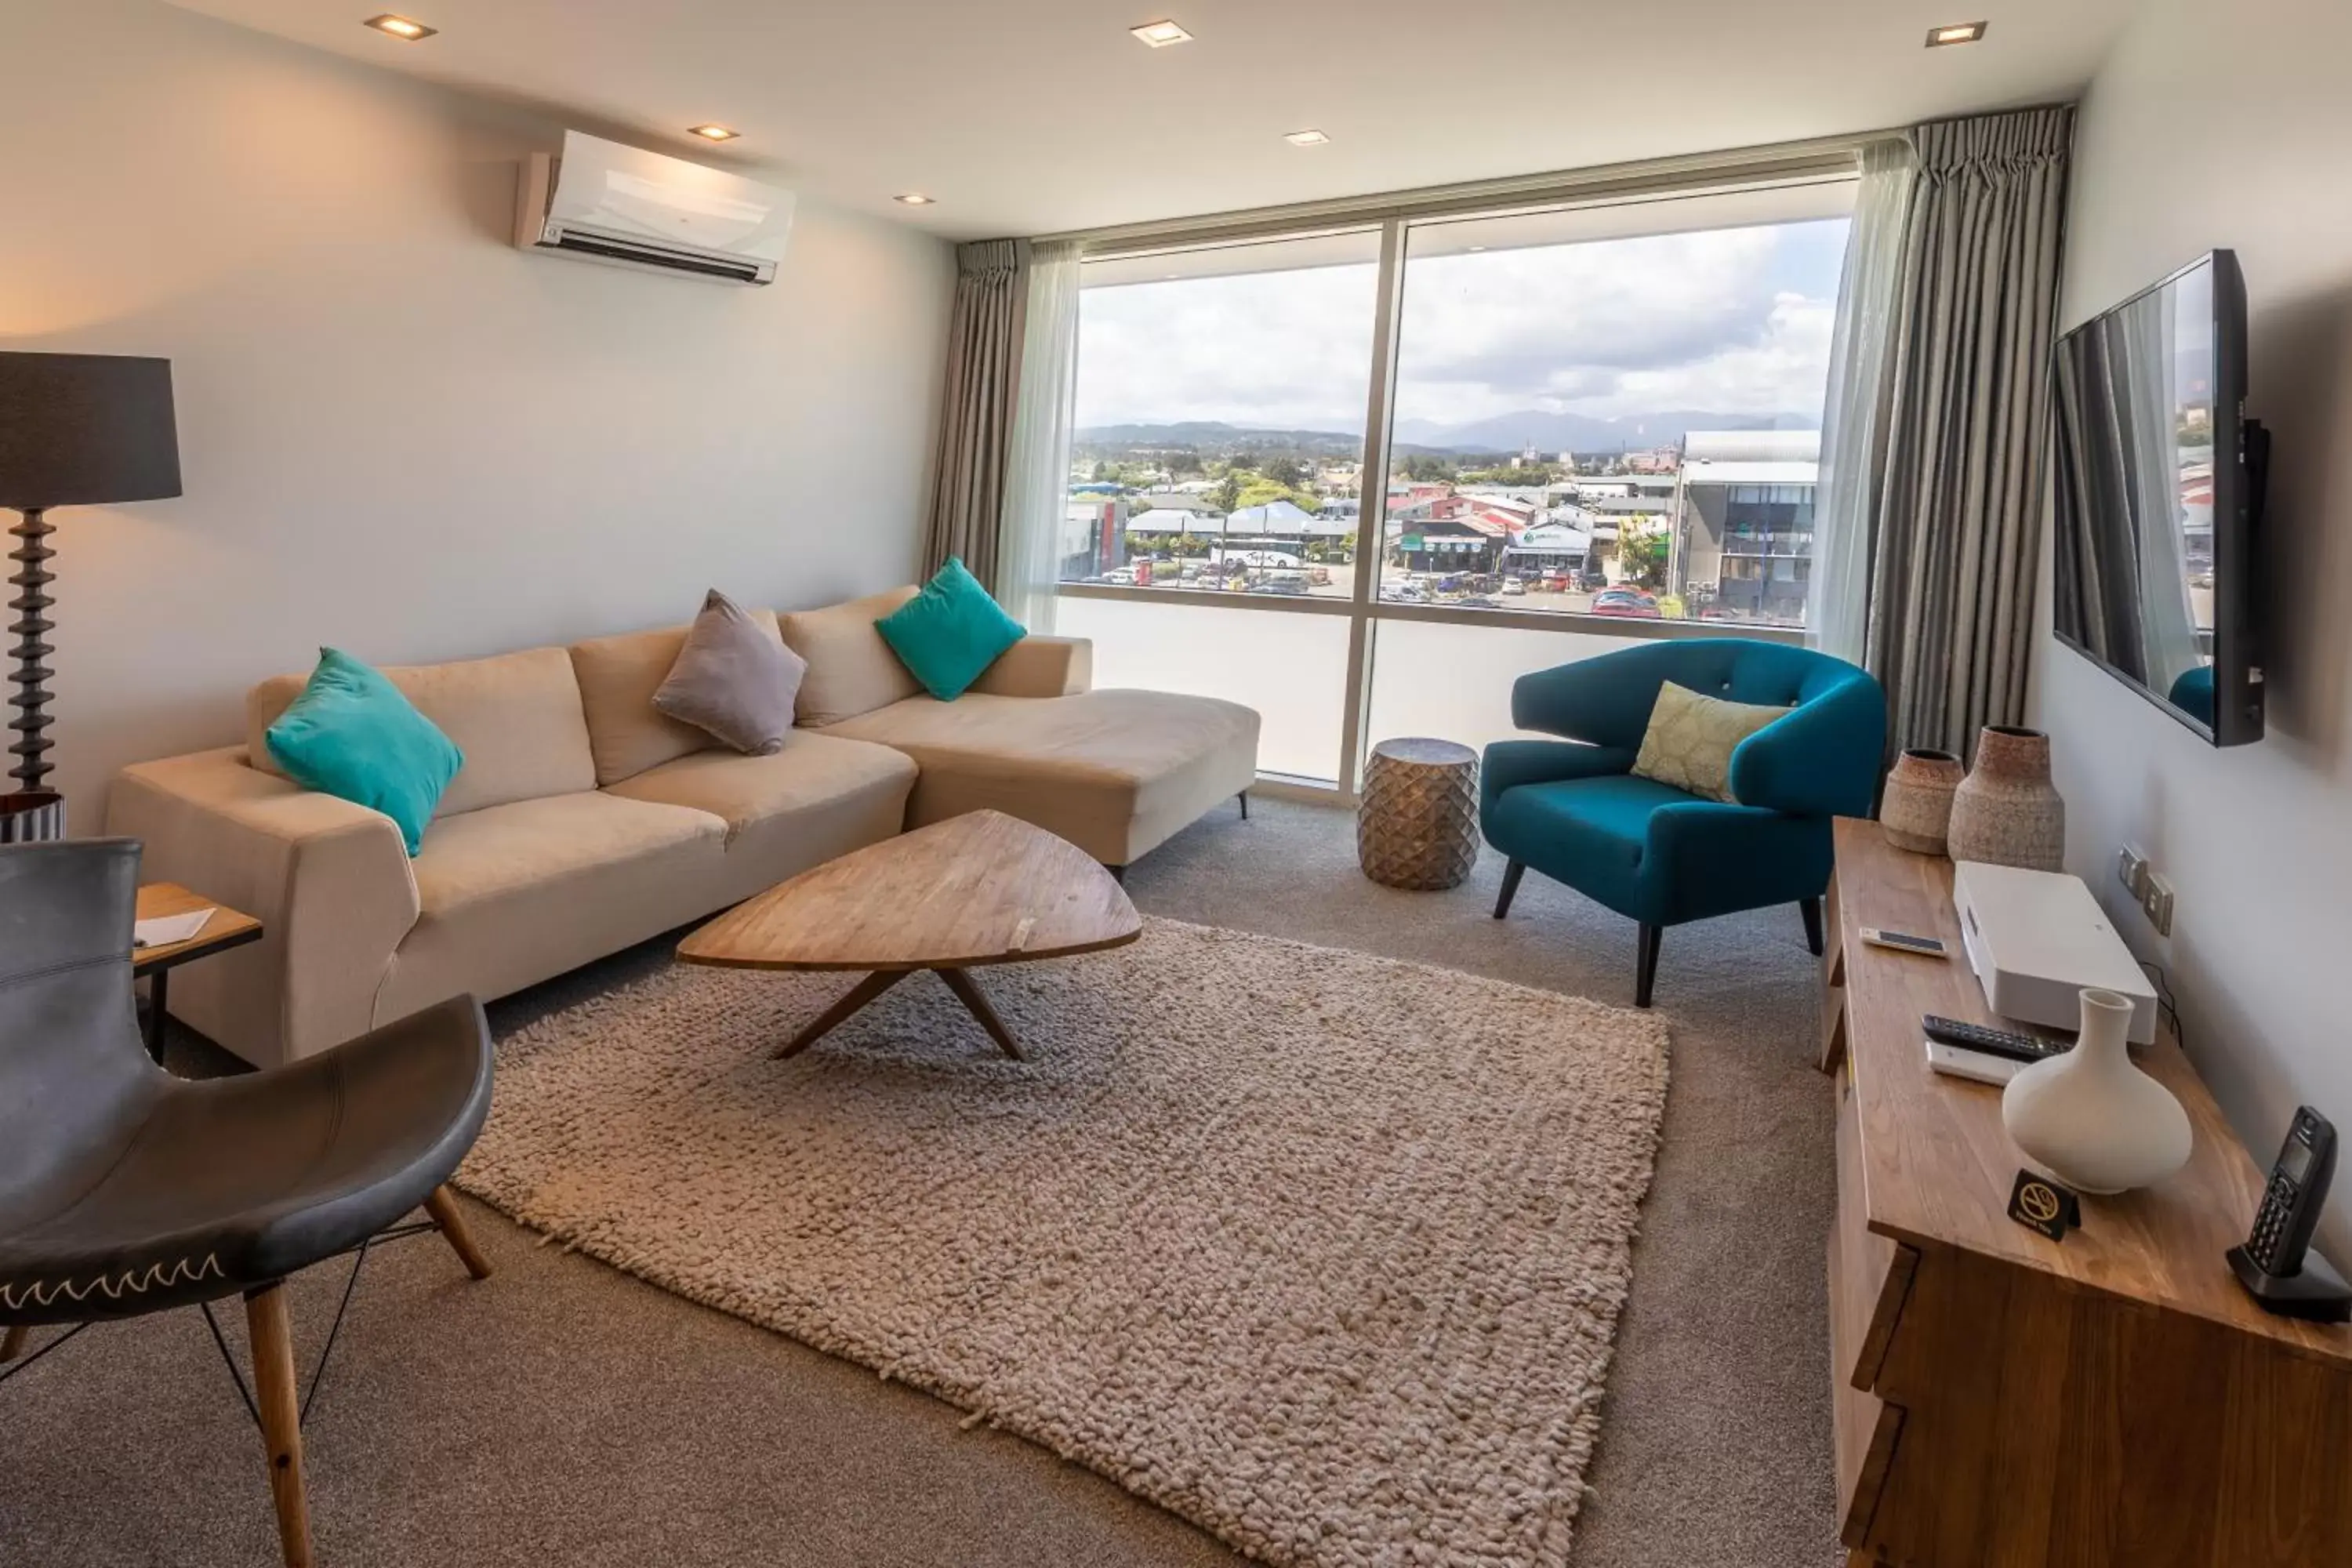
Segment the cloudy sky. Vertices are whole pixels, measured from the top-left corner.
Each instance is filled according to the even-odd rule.
[[[1819,413],[1847,221],[1838,219],[1427,258],[1408,264],[1396,417],[1455,425],[1531,408],[1608,417],[1677,409],[1738,414]],[[1355,431],[1363,420],[1373,310],[1374,268],[1364,265],[1093,288],[1083,294],[1076,424],[1218,420],[1236,425]]]

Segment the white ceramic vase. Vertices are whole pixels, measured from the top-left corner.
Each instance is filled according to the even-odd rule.
[[[2126,1037],[2134,1004],[2110,990],[2086,989],[2081,993],[2081,1028],[2074,1048],[2021,1070],[2005,1088],[2001,1110],[2007,1131],[2030,1161],[2066,1185],[2087,1194],[2109,1194],[2150,1184],[2179,1170],[2191,1152],[2192,1132],[2188,1115],[2172,1094],[2130,1059]]]

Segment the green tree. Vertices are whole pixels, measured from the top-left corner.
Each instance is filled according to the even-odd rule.
[[[1288,489],[1295,489],[1302,486],[1307,477],[1304,465],[1294,457],[1279,456],[1268,459],[1260,469],[1264,477],[1276,485]]]
[[[1664,533],[1633,533],[1629,531],[1621,535],[1618,549],[1619,562],[1625,579],[1654,589],[1662,586],[1667,560],[1668,542]]]
[[[1212,502],[1219,511],[1228,513],[1239,509],[1243,483],[1242,476],[1238,470],[1229,468],[1211,495]]]
[[[1237,494],[1238,506],[1244,509],[1265,505],[1279,500],[1287,500],[1311,513],[1320,506],[1320,500],[1310,492],[1291,488],[1265,478],[1257,478],[1242,486]]]

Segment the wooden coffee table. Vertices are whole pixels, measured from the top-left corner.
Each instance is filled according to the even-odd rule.
[[[682,963],[751,969],[868,972],[845,994],[772,1054],[782,1059],[803,1050],[912,973],[934,971],[1008,1057],[1025,1059],[1018,1043],[969,972],[974,968],[1097,952],[1134,942],[1141,932],[1140,916],[1107,868],[1064,839],[1007,815],[982,809],[859,850],[810,870],[742,903],[685,939],[677,952]]]

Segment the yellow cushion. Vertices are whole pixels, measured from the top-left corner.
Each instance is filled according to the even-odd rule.
[[[1697,693],[1670,681],[1661,685],[1633,771],[1634,774],[1719,802],[1737,803],[1728,784],[1732,752],[1744,739],[1790,712],[1790,709],[1732,702]]]

